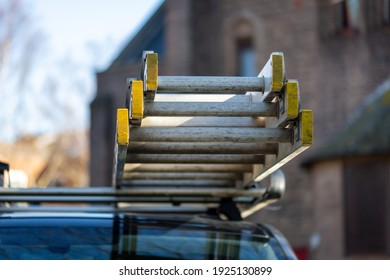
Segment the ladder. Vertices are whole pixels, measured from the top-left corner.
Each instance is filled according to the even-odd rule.
[[[192,209],[202,209],[206,211],[218,211],[232,219],[245,217],[280,198],[283,193],[283,175],[278,169],[283,165],[312,145],[313,129],[313,115],[311,110],[300,109],[300,97],[298,80],[286,80],[284,54],[274,51],[257,77],[242,77],[158,76],[158,54],[151,51],[144,51],[142,57],[141,76],[137,79],[127,79],[127,85],[125,107],[117,109],[116,138],[113,171],[113,186],[116,194],[121,194],[127,198],[126,205],[142,205],[147,208],[160,209],[167,208],[176,212]]]

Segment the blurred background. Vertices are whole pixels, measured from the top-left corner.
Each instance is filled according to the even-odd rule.
[[[287,181],[286,196],[277,204],[251,216],[250,220],[267,222],[276,226],[285,234],[301,259],[375,259],[390,258],[390,4],[390,0],[238,0],[59,1],[0,0],[0,161],[10,163],[14,187],[41,186],[111,186],[116,108],[124,105],[126,77],[138,77],[142,50],[153,50],[159,54],[159,72],[165,75],[229,75],[256,76],[273,51],[281,51],[285,54],[287,78],[299,79],[302,107],[314,110],[315,144],[306,152],[283,167]]]
[[[90,113],[89,106],[96,93],[96,72],[104,70],[128,41],[162,2],[157,0],[137,1],[116,0],[115,2],[85,0],[81,1],[41,0],[0,0],[0,161],[11,163],[12,184],[20,186],[46,186],[51,185],[84,186],[89,185],[88,178]]]

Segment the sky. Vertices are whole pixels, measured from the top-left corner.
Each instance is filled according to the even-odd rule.
[[[107,65],[119,51],[121,46],[124,46],[135,33],[152,14],[155,10],[162,2],[161,0],[37,0],[31,1],[40,26],[48,37],[51,54],[60,56],[69,53],[73,55],[79,60],[84,60],[89,47],[93,44],[103,46],[107,46],[107,52],[103,54],[98,66],[103,67]]]
[[[5,90],[0,99],[0,121],[2,125],[0,132],[0,141],[10,142],[24,134],[35,134],[56,133],[66,130],[82,130],[89,127],[89,105],[95,94],[96,86],[95,73],[106,69],[123,48],[143,25],[158,7],[162,4],[163,0],[22,0],[27,7],[35,29],[39,30],[41,39],[39,51],[34,62],[30,77],[26,83],[29,92],[24,93],[23,103],[18,102],[14,89]]]

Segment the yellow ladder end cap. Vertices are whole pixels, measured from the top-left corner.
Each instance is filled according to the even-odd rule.
[[[156,53],[150,53],[146,55],[146,78],[147,76],[146,83],[146,91],[153,91],[157,90],[158,86],[158,54]]]
[[[277,92],[281,91],[284,85],[285,81],[285,68],[284,57],[283,53],[279,52],[276,52],[271,54],[272,68],[272,91]]]
[[[131,112],[131,119],[141,119],[143,118],[144,110],[144,98],[143,85],[143,81],[139,80],[134,80],[136,81],[132,81],[131,96],[131,107],[132,105]]]
[[[311,110],[302,110],[301,113],[301,130],[302,144],[306,146],[308,146],[312,145],[313,141],[313,111]]]
[[[285,92],[286,108],[286,113],[287,119],[295,119],[298,117],[299,113],[299,86],[298,81],[293,80],[295,81],[288,81],[286,84]]]
[[[117,111],[117,143],[120,145],[128,145],[129,141],[129,124],[128,113],[128,109],[122,108],[118,108]]]

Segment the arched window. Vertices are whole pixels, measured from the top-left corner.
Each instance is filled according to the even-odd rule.
[[[253,76],[257,76],[260,71],[259,68],[259,57],[264,49],[264,45],[260,39],[265,35],[264,25],[261,22],[261,18],[256,14],[249,10],[241,10],[232,16],[227,18],[223,23],[223,38],[224,66],[223,66],[225,75]]]
[[[235,47],[235,61],[236,75],[243,76],[257,76],[256,61],[256,51],[255,44],[253,36],[254,32],[254,28],[253,23],[249,18],[241,17],[235,22],[233,32],[234,35],[233,40]]]
[[[236,43],[237,55],[237,65],[236,67],[237,71],[237,75],[242,76],[255,76],[259,73],[257,73],[256,64],[256,53],[254,48],[252,39],[250,38],[246,38],[244,39],[238,39]]]

